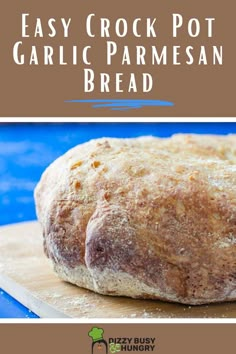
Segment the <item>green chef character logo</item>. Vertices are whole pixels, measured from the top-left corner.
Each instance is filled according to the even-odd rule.
[[[92,354],[99,354],[97,353],[106,354],[104,353],[108,354],[108,347],[107,342],[103,339],[103,335],[104,331],[102,328],[93,327],[88,334],[88,336],[92,338]]]

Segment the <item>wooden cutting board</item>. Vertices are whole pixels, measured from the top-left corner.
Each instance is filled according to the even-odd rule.
[[[99,295],[84,289],[79,288],[62,281],[54,274],[50,263],[44,255],[42,249],[42,238],[39,226],[37,222],[28,222],[8,226],[0,227],[0,287],[41,317],[54,318],[72,317],[75,318],[236,318],[236,303],[228,303],[204,306],[186,306],[156,301],[137,300],[123,297],[111,297]]]

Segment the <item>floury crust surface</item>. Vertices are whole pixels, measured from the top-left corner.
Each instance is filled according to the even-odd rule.
[[[144,137],[133,139],[121,139],[105,138],[91,141],[73,148],[50,165],[44,173],[35,191],[37,214],[43,230],[45,252],[52,261],[56,271],[62,279],[103,294],[128,296],[136,298],[159,299],[187,304],[200,304],[225,301],[236,299],[236,136],[177,135],[167,139]]]

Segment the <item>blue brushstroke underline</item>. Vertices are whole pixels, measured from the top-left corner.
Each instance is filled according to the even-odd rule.
[[[98,99],[87,99],[81,100],[77,99],[79,100],[67,100],[64,102],[71,103],[92,103],[92,107],[95,108],[109,108],[112,110],[121,110],[138,109],[147,106],[174,106],[174,103],[168,101],[160,100],[151,100],[129,99],[104,99],[106,100]]]

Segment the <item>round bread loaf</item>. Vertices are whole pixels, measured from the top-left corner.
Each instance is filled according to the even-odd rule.
[[[45,253],[52,260],[55,270],[62,279],[101,294],[112,295],[122,295],[135,298],[158,299],[188,304],[202,304],[236,299],[236,136],[177,135],[166,139],[143,137],[132,139],[120,139],[106,138],[89,141],[70,150],[51,164],[44,173],[35,191],[37,214],[43,230]]]

